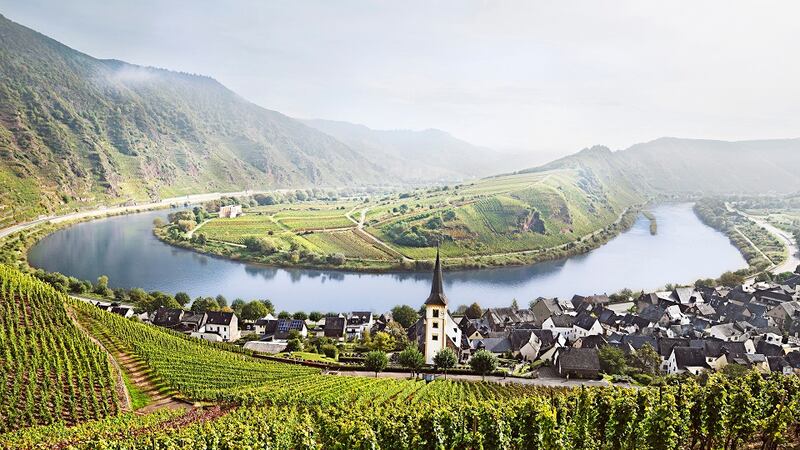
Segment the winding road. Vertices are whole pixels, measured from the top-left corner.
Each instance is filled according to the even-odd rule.
[[[741,214],[758,224],[783,242],[787,249],[788,253],[786,260],[773,268],[772,272],[776,274],[787,272],[794,272],[800,265],[800,250],[797,243],[789,233],[776,227],[770,223],[763,217],[750,215],[740,211]]]

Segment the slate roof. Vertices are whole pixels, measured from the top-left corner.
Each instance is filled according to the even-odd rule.
[[[675,347],[688,347],[690,342],[686,339],[678,338],[660,338],[658,341],[658,346],[657,350],[662,357],[667,358],[671,355],[672,351]]]
[[[563,314],[565,315],[552,316],[548,319],[551,320],[555,327],[562,328],[571,328],[574,322],[574,317],[569,315]]]
[[[161,307],[157,309],[151,322],[155,325],[169,328],[177,326],[180,323],[184,310],[180,309],[168,308]]]
[[[677,346],[673,348],[678,369],[684,369],[687,367],[707,367],[705,350],[704,348],[690,347],[681,347]]]
[[[221,325],[225,325],[230,326],[234,316],[233,312],[212,311],[208,311],[206,324]]]
[[[595,323],[597,322],[597,318],[590,315],[586,313],[582,313],[574,318],[573,325],[581,328],[585,330],[590,330]]]
[[[766,358],[771,372],[782,372],[783,368],[787,367],[791,368],[791,366],[785,357],[779,356],[770,356]]]
[[[518,329],[517,330],[513,330],[508,333],[508,338],[510,342],[510,347],[512,351],[517,352],[525,345],[530,341],[531,335],[535,335],[532,330]]]
[[[597,349],[593,348],[566,348],[558,352],[558,365],[565,371],[600,371],[600,363]]]
[[[768,356],[783,356],[784,352],[782,347],[777,345],[771,344],[764,340],[760,340],[756,346],[756,352],[763,355]]]
[[[512,350],[511,341],[506,337],[499,337],[495,338],[487,338],[481,339],[476,342],[476,348],[484,349],[493,353],[503,353],[508,352]]]

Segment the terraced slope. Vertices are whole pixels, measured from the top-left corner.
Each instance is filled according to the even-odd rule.
[[[61,422],[69,424],[114,415],[120,411],[120,403],[117,395],[115,377],[106,354],[72,323],[64,306],[67,297],[42,282],[8,267],[0,265],[0,432],[33,425]]]

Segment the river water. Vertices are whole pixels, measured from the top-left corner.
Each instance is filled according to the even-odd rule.
[[[370,310],[381,313],[398,304],[420,305],[426,299],[430,286],[430,273],[404,273],[370,274],[322,270],[272,268],[211,257],[164,244],[152,235],[152,222],[157,217],[165,218],[169,211],[154,211],[81,223],[56,232],[42,239],[29,253],[30,265],[92,281],[101,275],[109,275],[111,287],[136,287],[173,293],[184,291],[193,297],[224,295],[231,301],[236,298],[251,299],[270,298],[279,310],[328,311]],[[746,262],[725,236],[701,223],[688,204],[666,204],[653,209],[658,225],[658,234],[650,235],[648,219],[640,216],[632,228],[601,247],[586,254],[530,266],[445,272],[445,289],[452,307],[477,301],[483,306],[507,306],[515,298],[522,307],[538,296],[570,298],[575,294],[612,293],[626,287],[634,289],[655,289],[667,283],[688,283],[700,278],[716,277],[725,271],[746,268]]]

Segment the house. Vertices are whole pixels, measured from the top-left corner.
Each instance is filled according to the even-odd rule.
[[[537,359],[542,346],[542,342],[534,331],[530,329],[516,329],[518,330],[513,330],[508,333],[508,338],[510,342],[510,351],[513,356],[521,356],[524,361],[533,361]]]
[[[785,331],[793,321],[800,319],[800,302],[796,301],[791,301],[778,304],[766,312],[766,316],[771,317],[776,326]]]
[[[564,335],[567,340],[572,340],[573,326],[575,317],[565,314],[563,315],[556,315],[548,317],[542,324],[542,329],[549,330],[555,334],[559,334]]]
[[[520,309],[509,307],[501,308],[488,308],[482,316],[481,321],[490,331],[504,331],[518,326],[522,324],[531,323],[535,323],[536,319],[535,315],[530,309]]]
[[[345,339],[345,330],[347,323],[347,319],[341,314],[337,316],[329,316],[325,318],[324,331],[324,336],[332,339],[341,340]]]
[[[444,348],[451,348],[460,360],[463,347],[468,346],[457,323],[450,315],[447,308],[448,300],[444,292],[442,269],[438,248],[434,267],[431,291],[424,304],[425,314],[413,325],[408,330],[409,341],[414,342],[418,345],[420,352],[424,355],[426,364],[433,364],[433,357]]]
[[[173,308],[168,308],[160,307],[153,313],[151,321],[152,324],[158,326],[171,329],[177,327],[180,323],[185,311],[183,309]]]
[[[268,313],[267,315],[263,317],[256,320],[253,324],[253,331],[257,334],[261,335],[265,334],[266,330],[267,324],[276,319],[272,314]]]
[[[557,352],[556,359],[556,369],[560,376],[567,378],[595,379],[599,377],[600,367],[600,362],[597,349],[593,348],[562,348]]]
[[[197,332],[205,323],[207,319],[207,316],[206,312],[202,312],[184,311],[181,317],[180,322],[174,329],[181,332],[188,333]]]
[[[230,342],[238,340],[240,338],[240,334],[238,324],[238,317],[232,312],[212,311],[208,311],[205,325],[198,331],[202,333],[215,333],[219,335],[224,342]]]
[[[600,322],[596,317],[584,312],[579,314],[575,318],[572,325],[571,336],[572,340],[575,340],[589,336],[602,335],[604,330]]]
[[[370,331],[374,324],[374,320],[372,312],[364,312],[354,311],[347,316],[345,332],[348,339],[360,339],[368,329]]]
[[[242,205],[229,205],[227,206],[223,206],[220,208],[219,215],[220,218],[234,218],[242,215]]]
[[[548,319],[549,317],[562,315],[564,312],[557,299],[544,298],[540,297],[535,301],[531,310],[536,320],[535,321],[536,325],[541,326],[544,320]]]
[[[293,331],[298,333],[302,338],[306,338],[308,335],[308,330],[304,320],[294,319],[275,319],[266,321],[263,334],[261,332],[263,342],[272,340],[279,341],[284,341],[289,340]]]
[[[116,306],[112,305],[109,312],[119,315],[125,318],[129,318],[134,316],[134,310],[132,307],[124,306]]]
[[[767,361],[769,366],[770,372],[774,372],[781,373],[784,375],[792,375],[794,372],[794,370],[785,357],[779,356],[768,356]]]
[[[667,360],[667,374],[673,374],[690,373],[695,375],[708,370],[710,367],[706,359],[705,348],[674,346],[672,352]]]

